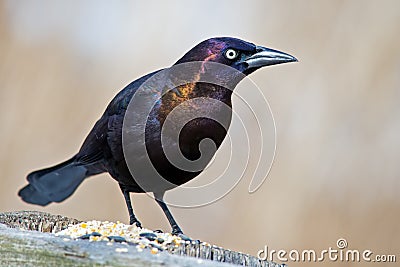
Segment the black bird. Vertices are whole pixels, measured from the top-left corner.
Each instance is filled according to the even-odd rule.
[[[218,149],[226,135],[231,118],[231,112],[225,113],[206,102],[189,105],[189,110],[196,110],[197,114],[220,115],[223,124],[205,116],[192,119],[186,123],[180,131],[178,141],[161,142],[161,129],[172,110],[188,100],[201,99],[214,99],[231,107],[232,90],[243,78],[261,67],[278,64],[297,61],[295,57],[285,53],[253,44],[236,38],[220,37],[203,41],[190,50],[170,68],[165,69],[168,74],[161,74],[162,70],[148,74],[132,82],[116,95],[88,135],[78,153],[68,160],[55,166],[30,173],[27,177],[29,183],[17,193],[26,202],[43,206],[53,202],[60,202],[71,196],[85,178],[105,172],[109,173],[118,182],[125,199],[130,218],[130,223],[142,227],[133,211],[129,193],[152,192],[169,221],[173,234],[182,234],[182,231],[174,219],[163,199],[165,191],[183,184],[197,176],[213,156],[214,150],[203,162],[197,170],[186,170],[178,167],[169,161],[163,150],[178,147],[184,157],[190,161],[197,161],[202,154],[199,148],[200,141],[206,138],[212,139]],[[143,155],[133,152],[133,166],[129,163],[123,145],[123,137],[124,127],[138,136],[144,135],[144,145],[151,163],[158,174],[172,184],[162,187],[157,180],[134,171],[140,168]],[[153,78],[142,91],[151,96],[160,95],[160,99],[154,103],[149,113],[133,113],[132,117],[124,122],[130,102],[139,88]],[[191,78],[179,77],[183,72],[171,76],[168,71],[175,66],[184,66]],[[227,68],[213,68],[210,63],[219,63]],[[203,82],[207,77],[216,80],[217,84]],[[145,128],[137,127],[136,121],[145,121]],[[186,82],[170,88],[180,78]],[[189,63],[201,62],[192,67]],[[173,89],[165,91],[165,88]]]

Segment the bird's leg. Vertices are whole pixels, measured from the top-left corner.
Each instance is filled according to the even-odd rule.
[[[163,211],[167,218],[172,228],[172,234],[177,235],[183,235],[183,233],[181,229],[176,222],[167,206],[164,202],[163,199],[165,191],[161,193],[154,193],[154,196],[156,201],[159,205]]]
[[[127,191],[121,184],[120,186],[121,190],[124,196],[125,201],[128,209],[130,221],[130,225],[136,224],[136,226],[141,228],[142,227],[140,222],[139,221],[136,217],[133,211],[132,205],[131,204],[131,200],[129,191]]]

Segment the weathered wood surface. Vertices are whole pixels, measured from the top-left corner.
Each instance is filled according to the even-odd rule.
[[[0,213],[0,266],[118,266],[230,266],[234,264],[244,266],[261,266],[276,267],[281,265],[274,263],[260,260],[252,256],[213,246],[205,246],[201,244],[184,244],[178,247],[172,246],[156,255],[151,254],[150,250],[137,251],[136,247],[117,243],[110,246],[103,242],[89,242],[85,240],[67,240],[52,234],[66,228],[71,224],[76,224],[81,221],[58,215],[53,215],[41,212],[23,211],[19,212]],[[115,252],[120,248],[122,252]]]

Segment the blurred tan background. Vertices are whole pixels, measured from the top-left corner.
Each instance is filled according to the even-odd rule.
[[[267,244],[270,249],[321,249],[335,248],[337,238],[346,238],[350,249],[370,249],[376,254],[395,254],[400,262],[400,199],[399,195],[400,185],[400,1],[392,1],[199,1],[195,2],[183,1],[47,1],[0,1],[0,211],[35,209],[82,219],[117,220],[128,223],[128,214],[117,184],[106,174],[91,178],[84,182],[72,197],[60,204],[53,204],[44,208],[23,203],[16,193],[26,182],[25,177],[30,171],[57,163],[70,157],[77,151],[86,135],[114,95],[131,81],[149,72],[173,64],[183,53],[202,40],[214,36],[234,36],[295,55],[301,62],[264,69],[250,76],[267,96],[274,113],[277,129],[277,155],[267,182],[254,194],[247,194],[250,177],[245,179],[227,196],[214,204],[194,209],[173,208],[172,212],[188,236],[254,255]],[[134,209],[147,228],[170,230],[167,221],[156,203],[145,195],[133,195]],[[362,264],[325,262],[329,266],[358,266]],[[395,266],[395,263],[382,263],[378,266]],[[304,264],[289,262],[290,267]]]

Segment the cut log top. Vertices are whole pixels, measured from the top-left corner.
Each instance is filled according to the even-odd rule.
[[[157,233],[147,230],[136,228],[132,230],[132,234],[126,237],[117,236],[110,230],[102,228],[93,234],[88,234],[76,239],[72,236],[56,236],[65,233],[80,231],[80,228],[86,228],[91,222],[85,223],[81,221],[63,216],[34,211],[19,211],[15,212],[0,213],[0,266],[56,266],[100,266],[104,265],[111,266],[230,266],[234,264],[244,266],[266,266],[271,267],[286,266],[275,263],[260,260],[250,255],[232,251],[203,242],[193,242],[178,240],[167,233],[159,234],[162,238],[157,239]],[[109,226],[120,229],[124,234],[133,227],[114,223],[93,221],[96,225]],[[100,240],[105,240],[100,242],[89,242]]]

